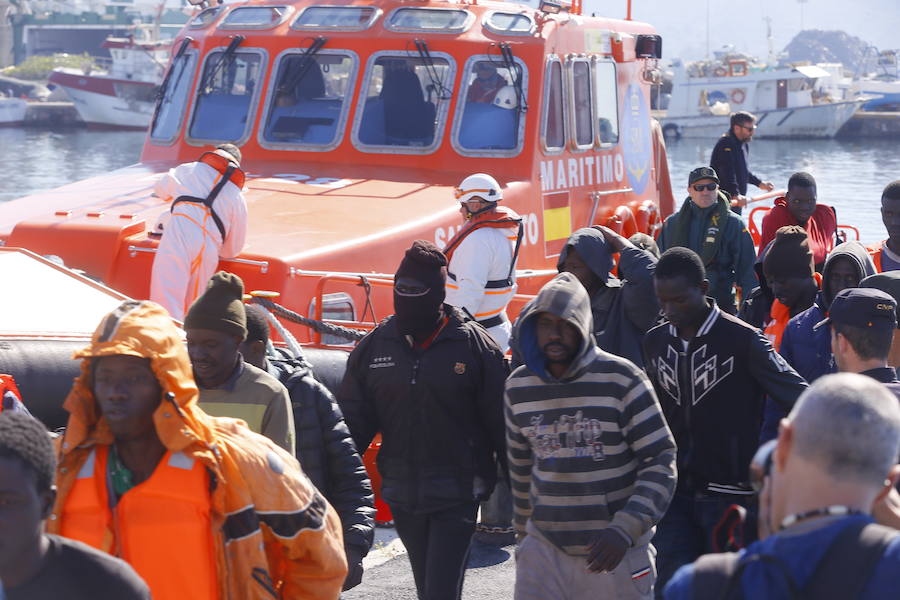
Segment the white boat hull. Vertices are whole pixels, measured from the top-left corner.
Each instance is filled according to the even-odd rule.
[[[21,123],[24,121],[27,110],[27,103],[23,100],[16,98],[0,98],[0,125],[12,125]]]
[[[833,138],[840,129],[852,116],[864,101],[850,101],[755,112],[758,124],[754,138]],[[728,130],[730,117],[726,115],[700,115],[696,116],[676,117],[665,116],[659,119],[664,131],[667,135],[690,138],[708,138],[717,137]]]
[[[136,97],[149,97],[155,88],[155,84],[147,82],[117,80],[109,77],[84,75],[57,68],[51,75],[49,81],[64,89],[72,101],[81,119],[89,125],[104,127],[136,129],[146,129],[151,121],[155,103],[141,100]]]

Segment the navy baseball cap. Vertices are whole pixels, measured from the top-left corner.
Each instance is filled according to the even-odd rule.
[[[833,322],[865,329],[875,327],[893,330],[896,326],[896,319],[895,312],[898,305],[890,295],[880,290],[872,288],[848,288],[837,294],[831,304],[828,317],[815,325],[815,329]]]
[[[900,271],[886,271],[888,272],[878,273],[864,278],[859,285],[860,288],[872,288],[881,290],[891,296],[898,304],[897,314],[898,324],[898,328],[900,328]]]
[[[688,185],[690,185],[697,181],[705,179],[711,179],[717,183],[720,181],[716,172],[713,168],[706,166],[695,168],[690,172]]]

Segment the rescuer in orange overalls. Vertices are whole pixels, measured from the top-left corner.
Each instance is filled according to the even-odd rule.
[[[70,418],[61,446],[57,476],[58,496],[48,523],[49,532],[73,538],[128,561],[148,584],[155,600],[186,600],[296,598],[332,600],[339,596],[347,570],[338,515],[301,471],[296,459],[263,436],[251,432],[241,420],[211,417],[197,407],[198,394],[184,342],[167,313],[156,303],[127,301],[104,318],[95,332],[90,345],[75,356],[82,359],[81,372],[65,402]]]
[[[240,168],[241,154],[239,149],[231,144],[222,144],[213,152],[204,152],[196,162],[182,164],[171,170],[158,181],[154,191],[157,196],[171,203],[170,210],[171,215],[164,227],[152,268],[150,299],[164,306],[173,318],[183,320],[186,310],[204,290],[207,282],[215,272],[220,258],[232,258],[240,253],[245,243],[247,223],[247,207],[242,192],[245,176]]]

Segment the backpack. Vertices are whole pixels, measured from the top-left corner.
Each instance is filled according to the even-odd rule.
[[[741,561],[737,553],[708,554],[700,557],[694,565],[694,574],[692,584],[692,598],[696,600],[744,600],[740,585],[743,568],[755,561],[760,561],[781,569],[790,590],[791,598],[798,600],[843,600],[859,598],[886,548],[900,533],[896,530],[873,523],[856,523],[843,529],[837,536],[818,564],[807,585],[802,590],[798,589],[784,563],[774,556],[758,554],[744,557]]]

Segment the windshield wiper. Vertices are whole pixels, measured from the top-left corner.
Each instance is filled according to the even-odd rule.
[[[288,71],[282,79],[282,83],[278,87],[277,92],[286,92],[293,91],[302,81],[314,63],[313,59],[327,41],[326,37],[319,36],[313,40],[311,44],[303,53],[300,57],[298,62],[298,66],[294,72]]]
[[[508,72],[513,78],[513,84],[516,91],[518,103],[517,110],[522,113],[526,112],[528,107],[522,85],[522,71],[521,67],[515,60],[510,44],[506,42],[501,42],[499,46],[503,60]]]
[[[155,127],[157,119],[163,105],[172,101],[171,96],[167,95],[172,74],[179,65],[179,61],[186,58],[185,54],[187,49],[194,40],[190,37],[185,37],[182,42],[172,61],[172,65],[166,74],[156,94],[156,99],[157,103],[155,108],[151,126],[151,132]],[[173,90],[177,89],[185,70],[183,65],[179,71]]]
[[[219,72],[227,63],[231,61],[238,47],[245,39],[243,35],[230,36],[231,41],[225,51],[221,55],[218,61],[212,69],[205,74],[200,86],[200,96],[208,95],[211,91],[209,86]]]
[[[452,92],[444,84],[439,77],[435,66],[427,45],[425,41],[417,38],[414,43],[431,82],[432,89],[437,91],[437,98],[440,100],[446,100],[452,98]]]

